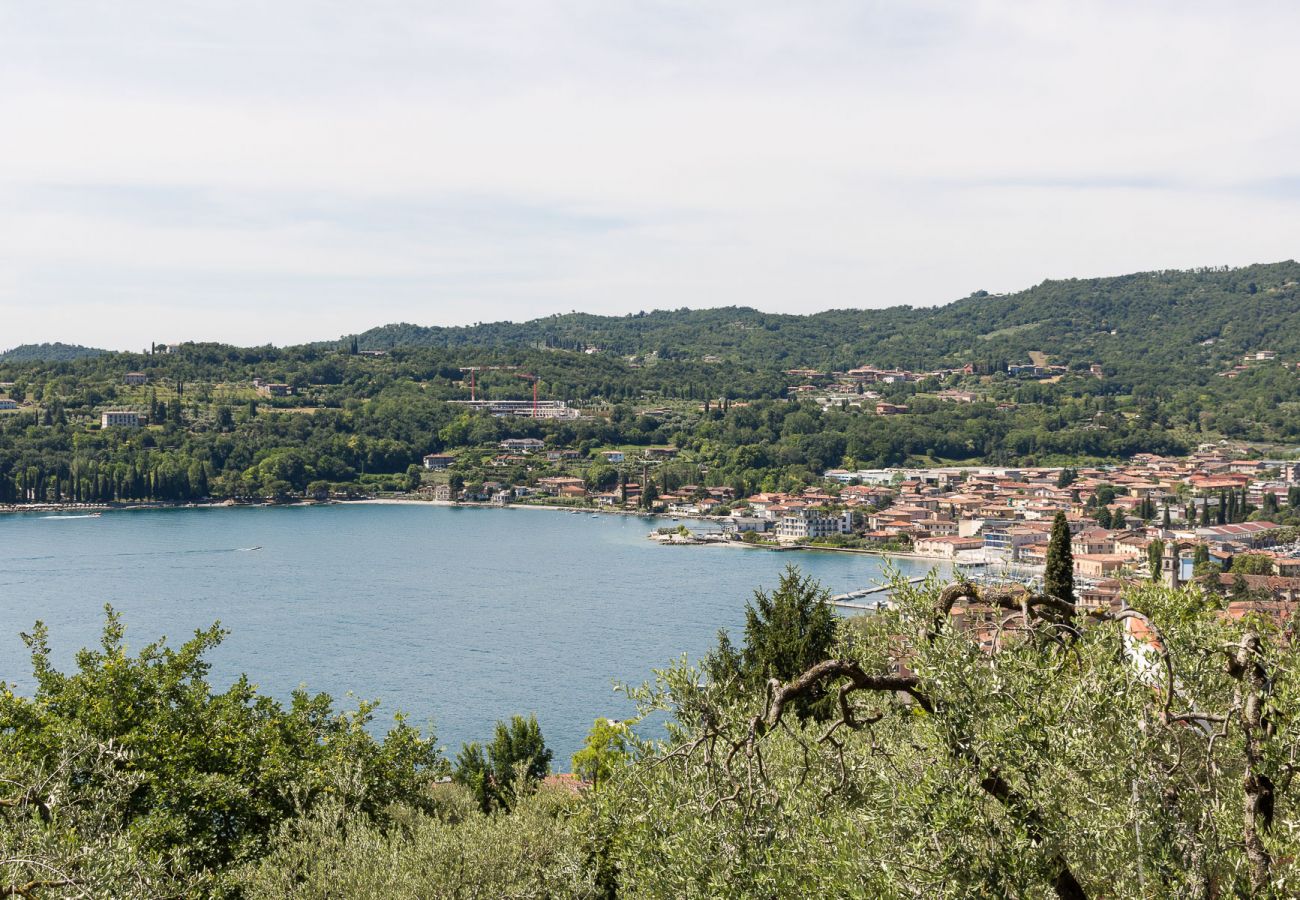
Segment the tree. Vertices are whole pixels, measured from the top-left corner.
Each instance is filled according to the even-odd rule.
[[[797,568],[790,566],[780,577],[777,588],[769,593],[759,589],[755,591],[753,601],[746,605],[745,643],[740,651],[734,650],[725,632],[720,633],[718,644],[705,664],[713,680],[738,680],[751,685],[762,685],[772,678],[787,679],[828,656],[836,638],[836,618],[829,603],[829,592],[810,576],[803,576]],[[818,695],[800,702],[797,712],[801,718],[810,715],[821,717],[830,711],[823,696]]]
[[[118,614],[108,606],[100,648],[78,652],[75,671],[64,673],[54,667],[46,627],[40,623],[23,639],[31,652],[36,689],[31,700],[0,689],[0,798],[10,772],[61,772],[80,798],[106,801],[99,814],[122,828],[131,854],[166,859],[168,870],[178,878],[255,859],[279,824],[328,795],[348,809],[381,821],[396,799],[425,806],[429,784],[447,769],[433,739],[406,725],[400,716],[382,741],[370,735],[375,703],[362,703],[355,712],[336,712],[328,695],[295,691],[287,707],[257,691],[245,676],[220,693],[209,686],[206,656],[226,635],[216,624],[175,649],[158,640],[131,656],[124,645],[125,629]],[[61,841],[59,817],[50,818],[51,840]],[[4,859],[4,825],[0,822],[0,860]],[[7,874],[0,863],[0,889]]]
[[[24,757],[0,759],[0,896],[31,897],[106,897],[199,896],[199,879],[191,872],[170,872],[163,858],[144,852],[132,841],[130,808],[132,795],[141,785],[139,773],[128,771],[129,756],[124,750],[75,731],[68,734],[42,765]]]
[[[547,748],[535,715],[530,715],[526,718],[516,715],[508,722],[498,721],[495,726],[493,740],[485,747],[474,742],[463,745],[455,764],[453,779],[469,788],[484,811],[498,806],[510,807],[516,799],[516,784],[532,787],[549,773],[553,753]]]
[[[497,796],[490,763],[482,745],[477,742],[468,742],[463,744],[454,763],[452,780],[469,790],[480,810],[485,813],[490,812],[497,800]]]
[[[1044,582],[1044,590],[1047,595],[1070,603],[1074,602],[1073,560],[1071,546],[1071,535],[1064,511],[1058,511],[1055,515],[1047,549]]]
[[[1244,553],[1233,556],[1230,572],[1235,574],[1250,575],[1273,575],[1273,562],[1271,557],[1265,554]]]
[[[495,728],[494,739],[487,749],[497,780],[503,783],[513,776],[517,765],[522,765],[527,779],[531,782],[536,782],[549,773],[553,753],[547,748],[535,715],[531,714],[526,719],[517,715],[512,717],[509,723],[498,722]]]
[[[628,748],[628,728],[626,724],[605,718],[598,718],[594,722],[582,749],[573,755],[571,762],[574,773],[597,788],[630,760]]]
[[[1261,510],[1264,516],[1273,516],[1277,514],[1279,510],[1276,494],[1270,491],[1264,493]]]
[[[643,508],[651,509],[658,500],[659,494],[653,479],[647,479],[642,487],[642,492],[640,496],[640,503]]]
[[[231,408],[227,405],[223,404],[217,407],[215,422],[218,429],[223,432],[229,431],[234,428],[234,420]]]
[[[1296,649],[1266,623],[1222,617],[1197,591],[1146,585],[1131,594],[1128,609],[1088,612],[1053,596],[960,584],[895,588],[893,608],[855,623],[855,638],[791,680],[725,691],[682,662],[638,693],[642,715],[659,710],[672,715],[671,740],[661,749],[644,744],[648,757],[596,798],[618,829],[609,864],[622,883],[647,896],[680,896],[680,886],[707,883],[712,896],[1055,896],[1072,900],[1095,896],[1296,896],[1300,784],[1288,776],[1300,708]],[[816,690],[837,697],[838,711],[830,724],[797,721],[794,703]],[[1002,625],[991,646],[982,624],[991,617]]]
[[[1116,486],[1107,482],[1099,485],[1094,493],[1098,506],[1107,506],[1114,500],[1118,492]]]
[[[1159,581],[1161,577],[1161,561],[1164,553],[1165,545],[1163,540],[1156,538],[1149,543],[1147,555],[1148,556],[1149,578],[1152,581]]]
[[[1096,515],[1096,520],[1099,527],[1107,529],[1112,528],[1112,518],[1109,508],[1105,506],[1099,506]]]

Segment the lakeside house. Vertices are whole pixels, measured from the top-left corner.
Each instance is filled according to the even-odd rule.
[[[947,559],[953,559],[964,551],[974,551],[982,549],[984,543],[982,538],[974,537],[927,537],[918,539],[912,545],[917,554]]]
[[[423,457],[423,465],[426,470],[436,471],[450,468],[455,463],[455,456],[443,453],[437,453],[433,454],[428,454]]]
[[[776,536],[779,542],[786,543],[852,533],[852,515],[848,512],[836,514],[820,508],[804,507],[788,509],[781,517],[776,528]]]

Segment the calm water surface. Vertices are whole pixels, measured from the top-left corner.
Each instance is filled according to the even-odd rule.
[[[494,720],[535,711],[562,771],[597,715],[625,716],[630,706],[612,687],[613,680],[638,683],[683,651],[696,658],[710,647],[719,628],[741,631],[745,603],[755,587],[771,588],[786,565],[794,563],[838,592],[881,582],[885,565],[873,556],[805,552],[774,553],[723,547],[661,547],[645,539],[654,520],[545,511],[397,505],[342,505],[315,507],[115,511],[98,518],[51,517],[44,514],[0,515],[0,679],[31,693],[30,662],[18,635],[39,618],[48,624],[57,663],[68,668],[76,650],[98,640],[104,602],[122,611],[133,649],[165,634],[174,645],[218,619],[232,633],[210,658],[213,684],[223,687],[243,671],[264,691],[283,699],[294,687],[384,701],[379,713],[403,710],[415,724],[431,724],[452,753],[462,741],[489,737]],[[902,572],[921,575],[929,566],[899,560]]]

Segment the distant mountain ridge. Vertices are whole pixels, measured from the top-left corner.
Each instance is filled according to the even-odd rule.
[[[923,308],[842,309],[803,315],[765,313],[748,307],[664,310],[618,317],[573,313],[519,323],[503,322],[460,327],[426,327],[402,323],[374,328],[357,336],[361,349],[413,347],[481,348],[544,347],[569,350],[592,348],[623,354],[699,358],[707,356],[764,364],[841,368],[869,361],[877,365],[918,368],[978,361],[1027,362],[1030,351],[1047,353],[1052,363],[1082,368],[1097,363],[1119,372],[1134,372],[1150,366],[1213,368],[1247,352],[1264,349],[1300,357],[1300,263],[1289,261],[1248,267],[1146,272],[1105,278],[1052,280],[1012,294],[990,295],[982,291],[943,306]]]
[[[59,342],[54,343],[24,344],[0,353],[0,362],[22,362],[33,361],[56,362],[99,356],[110,351],[106,350]]]

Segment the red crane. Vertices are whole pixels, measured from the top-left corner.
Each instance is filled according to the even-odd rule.
[[[476,372],[484,367],[462,367],[460,371],[464,372],[468,371],[471,376],[471,402],[476,401]]]
[[[515,373],[515,377],[525,380],[531,380],[533,389],[533,417],[535,420],[538,416],[538,386],[539,380],[538,376],[528,373]]]

